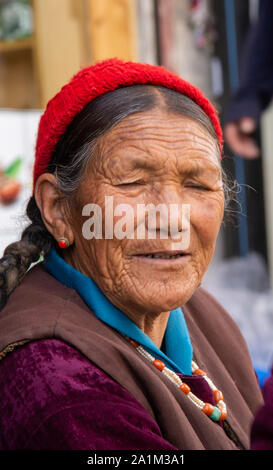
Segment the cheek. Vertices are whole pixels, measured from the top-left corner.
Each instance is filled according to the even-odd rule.
[[[222,197],[216,197],[218,198],[203,199],[203,200],[191,205],[191,224],[192,228],[197,235],[202,245],[203,246],[209,248],[215,244],[218,235],[222,220],[223,216],[224,201]]]

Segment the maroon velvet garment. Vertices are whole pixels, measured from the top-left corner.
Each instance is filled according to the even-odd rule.
[[[45,339],[29,343],[13,352],[0,362],[0,377],[1,403],[0,407],[1,421],[4,431],[0,433],[0,450],[14,449],[49,450],[63,450],[76,449],[87,450],[146,449],[153,450],[157,449],[176,450],[174,446],[164,439],[158,425],[140,403],[125,389],[73,347],[57,339]],[[201,399],[213,403],[213,395],[205,380],[200,376],[187,376],[184,380]]]
[[[270,377],[264,382],[263,390],[264,404],[257,413],[252,427],[251,434],[251,450],[273,450],[273,368],[272,373]]]

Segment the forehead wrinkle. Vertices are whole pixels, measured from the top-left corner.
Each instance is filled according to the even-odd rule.
[[[119,145],[122,143],[126,143],[126,140],[135,141],[141,141],[155,139],[161,142],[164,141],[170,141],[174,143],[180,143],[189,142],[189,138],[194,142],[203,143],[207,146],[215,147],[215,143],[213,138],[199,126],[200,130],[199,132],[190,127],[188,130],[186,125],[182,130],[181,126],[164,128],[164,127],[157,128],[153,125],[155,124],[147,125],[147,123],[141,127],[137,125],[133,129],[131,125],[126,128],[126,135],[124,135],[124,130],[120,124],[119,129],[112,129],[116,131],[105,136],[107,141],[113,141],[113,145]],[[137,135],[139,131],[141,135]]]
[[[210,161],[207,160],[205,164],[203,159],[199,160],[197,156],[197,158],[189,159],[185,162],[186,161],[182,158],[178,158],[178,172],[186,176],[199,176],[208,172],[210,172],[217,173],[220,178],[221,174],[221,170],[220,166],[216,164],[209,160]]]
[[[193,142],[189,142],[189,138],[170,138],[168,141],[163,135],[158,135],[156,139],[151,136],[143,136],[140,138],[134,135],[134,137],[127,140],[118,140],[114,142],[109,147],[109,141],[106,145],[102,145],[102,149],[105,155],[106,156],[117,151],[117,152],[124,151],[127,146],[129,152],[133,149],[139,152],[145,152],[146,154],[146,149],[140,148],[144,144],[149,144],[150,148],[152,140],[152,148],[158,150],[162,149],[167,150],[174,150],[174,146],[178,148],[182,146],[184,152],[201,152],[207,154],[211,152],[215,153],[216,148],[215,147],[214,142],[208,142],[207,140],[202,142],[199,140],[194,141],[194,148],[193,146]]]
[[[185,116],[174,116],[169,114],[164,116],[164,119],[157,114],[151,116],[150,120],[147,121],[146,113],[136,113],[136,114],[129,116],[123,121],[119,123],[107,132],[105,135],[110,138],[117,133],[118,134],[122,134],[125,132],[130,135],[131,133],[134,137],[137,132],[145,133],[150,132],[151,136],[158,135],[162,136],[162,132],[166,131],[167,136],[170,135],[170,132],[178,134],[184,131],[188,135],[190,130],[192,135],[202,139],[202,133],[205,140],[208,136],[213,139],[205,129],[197,122],[192,119]],[[155,122],[160,125],[159,129],[155,126]],[[122,136],[118,135],[117,137],[123,140]],[[197,126],[198,130],[193,129]],[[171,124],[171,128],[167,126]],[[176,122],[180,120],[181,122]]]
[[[213,138],[197,123],[195,123],[198,129],[187,121],[185,126],[177,125],[175,121],[173,126],[169,127],[164,126],[167,120],[157,116],[156,121],[164,124],[158,128],[154,126],[154,123],[147,123],[147,116],[138,114],[138,116],[129,116],[128,119],[120,123],[106,134],[100,138],[100,154],[107,158],[114,154],[119,159],[123,160],[122,151],[127,150],[126,157],[130,157],[130,152],[142,152],[146,154],[149,161],[158,151],[167,150],[171,150],[176,152],[182,145],[182,150],[184,154],[192,154],[208,156],[212,153],[213,160],[219,161],[218,153],[216,149],[216,144]],[[135,167],[146,167],[150,166],[147,161],[136,163]]]
[[[114,135],[114,139],[113,145],[122,143],[126,144],[126,140],[135,141],[158,140],[156,141],[163,142],[182,143],[191,141],[190,143],[194,142],[202,144],[204,142],[206,146],[214,146],[214,139],[208,134],[196,132],[191,129],[181,129],[181,127],[163,128],[165,127],[155,128],[154,125],[149,126],[145,125],[142,129],[136,128],[129,128],[126,131],[126,138],[120,128],[118,135]],[[112,141],[113,135],[110,135],[108,140]]]
[[[143,131],[144,130],[150,130],[154,131],[158,130],[154,126],[155,122],[160,125],[160,129],[165,127],[166,124],[171,126],[171,130],[184,130],[188,133],[189,128],[193,134],[200,135],[199,133],[212,137],[204,126],[194,119],[189,117],[171,113],[163,114],[164,117],[160,116],[162,110],[158,110],[157,113],[154,109],[154,112],[149,116],[145,113],[137,113],[129,116],[119,123],[113,128],[109,130],[109,134],[114,130],[125,131],[130,133],[131,131],[134,135],[137,130]],[[161,133],[161,129],[159,132]]]
[[[154,141],[152,146],[150,145],[145,148],[140,148],[138,139],[136,139],[137,144],[130,143],[125,155],[119,145],[117,152],[113,152],[113,147],[107,150],[104,155],[108,157],[105,161],[106,166],[119,168],[120,164],[124,165],[131,170],[145,169],[150,170],[158,169],[158,163],[162,163],[162,149],[167,150],[168,154],[164,154],[164,164],[170,159],[174,161],[176,165],[183,167],[183,171],[185,174],[187,166],[189,168],[187,173],[196,174],[202,172],[207,168],[211,170],[214,168],[219,171],[219,161],[213,158],[218,163],[213,163],[210,157],[211,153],[208,148],[194,148],[190,147],[183,149],[171,149],[167,146],[157,145]],[[111,153],[114,153],[113,158],[111,158]],[[213,149],[213,157],[214,157],[215,149]]]

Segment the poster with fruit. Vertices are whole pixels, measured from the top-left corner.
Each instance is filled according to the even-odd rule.
[[[26,206],[32,190],[32,174],[34,158],[35,143],[41,111],[32,110],[23,111],[9,110],[0,110],[0,256],[2,256],[5,247],[10,243],[19,239],[22,231],[28,222],[25,213]]]
[[[14,203],[19,196],[21,188],[21,184],[18,180],[18,176],[22,160],[21,158],[17,158],[14,162],[5,169],[0,167],[0,203],[7,205]]]

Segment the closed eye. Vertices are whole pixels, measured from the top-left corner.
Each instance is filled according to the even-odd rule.
[[[188,187],[200,190],[209,191],[210,191],[210,188],[206,187],[207,186],[198,185],[190,184],[192,185],[187,185],[187,187]]]
[[[131,182],[123,183],[118,184],[119,187],[127,187],[140,185],[144,185],[145,183],[145,181],[143,180],[140,180]]]

